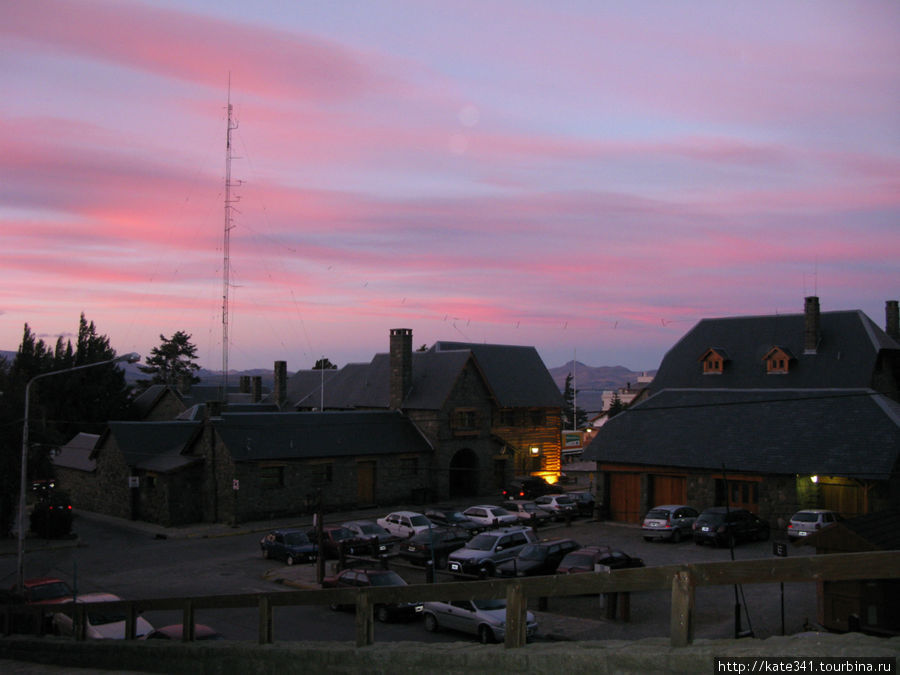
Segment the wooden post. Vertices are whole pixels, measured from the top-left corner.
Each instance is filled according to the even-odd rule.
[[[194,606],[192,601],[189,599],[184,603],[183,610],[183,618],[182,627],[183,625],[182,638],[185,641],[189,641],[193,640],[193,630],[195,621]]]
[[[693,576],[689,570],[678,571],[673,577],[672,584],[671,617],[671,646],[676,647],[683,647],[691,644],[693,639],[693,627],[694,599],[695,589]]]
[[[271,644],[273,641],[273,614],[271,605],[268,596],[264,595],[259,595],[259,644]]]
[[[524,647],[526,643],[527,611],[527,604],[521,583],[508,585],[506,596],[506,620],[505,649]]]
[[[374,616],[373,607],[368,593],[363,591],[357,595],[356,608],[356,646],[361,647],[370,645],[374,643]]]
[[[630,599],[631,593],[627,591],[617,594],[621,597],[620,608],[620,617],[622,621],[626,623],[630,622]]]
[[[125,636],[126,640],[134,640],[136,636],[136,622],[137,614],[136,607],[134,602],[130,602],[127,606],[126,613],[126,629]]]
[[[73,618],[74,627],[73,631],[76,641],[86,641],[86,612],[84,604],[76,603]]]

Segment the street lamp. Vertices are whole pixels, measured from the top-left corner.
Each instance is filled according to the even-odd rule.
[[[55,375],[63,374],[88,368],[122,362],[134,363],[140,360],[140,355],[133,352],[112,359],[45,373],[37,375],[28,382],[25,389],[25,403],[21,457],[20,488],[18,511],[17,570],[17,587],[18,591],[24,591],[24,555],[25,519],[27,480],[27,464],[28,448],[30,387],[36,380]]]

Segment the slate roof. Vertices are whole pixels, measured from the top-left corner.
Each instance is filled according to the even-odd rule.
[[[816,354],[804,354],[805,314],[702,319],[667,352],[649,389],[654,393],[671,387],[711,389],[727,387],[740,389],[803,388],[867,388],[873,386],[872,378],[880,350],[900,350],[900,346],[862,312],[854,311],[820,312],[820,340]],[[762,358],[776,345],[795,357],[787,374],[768,374]],[[704,374],[696,362],[710,347],[729,356],[722,374]]]
[[[133,400],[132,405],[134,415],[140,419],[147,417],[154,407],[167,391],[169,386],[161,384],[155,384],[149,386]],[[173,388],[172,390],[173,394],[180,397],[177,391]]]
[[[113,436],[126,464],[133,468],[165,473],[185,467],[202,460],[202,458],[184,454],[202,427],[202,423],[194,421],[158,421],[154,422],[110,422],[107,433]]]
[[[59,448],[59,452],[51,459],[52,463],[57,466],[91,472],[96,469],[96,462],[91,456],[100,437],[98,434],[91,434],[80,432],[67,443]]]
[[[900,404],[870,389],[768,389],[746,390],[718,389],[667,389],[617,415],[602,426],[583,455],[583,459],[622,464],[716,470],[742,471],[766,474],[821,474],[883,480],[900,467]]]
[[[431,352],[444,353],[451,351],[466,350],[473,354],[478,365],[484,374],[493,393],[501,407],[563,407],[564,403],[562,395],[545,365],[534,347],[439,341],[432,347]]]
[[[433,448],[419,430],[407,417],[396,411],[364,411],[356,412],[332,411],[328,412],[274,413],[226,413],[212,420],[215,430],[225,444],[235,461],[246,461],[396,454],[400,452],[432,452]]]

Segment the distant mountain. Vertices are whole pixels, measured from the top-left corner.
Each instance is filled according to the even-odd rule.
[[[638,385],[638,378],[643,375],[654,376],[657,370],[637,372],[621,366],[605,366],[593,367],[576,361],[575,379],[576,399],[576,405],[590,414],[602,411],[602,395],[604,391],[611,391],[627,387],[636,388],[643,385]],[[572,362],[565,365],[548,369],[560,391],[564,391],[566,378],[572,371]]]

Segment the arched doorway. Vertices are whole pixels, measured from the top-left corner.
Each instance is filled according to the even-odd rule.
[[[454,454],[450,462],[449,487],[450,498],[477,495],[479,483],[478,468],[478,458],[474,451],[468,448],[463,448]]]

